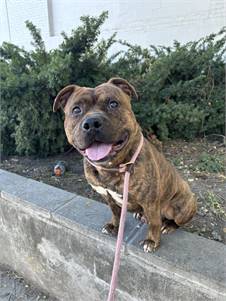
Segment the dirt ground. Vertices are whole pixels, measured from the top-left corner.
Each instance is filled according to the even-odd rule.
[[[179,140],[175,141],[168,141],[163,144],[163,152],[167,158],[174,164],[182,175],[190,184],[198,199],[198,212],[191,222],[184,227],[185,230],[196,233],[202,236],[219,241],[226,244],[226,178],[224,166],[225,145],[220,140],[202,139],[189,142]],[[84,176],[82,158],[74,149],[73,151],[59,155],[42,159],[22,157],[15,156],[6,158],[0,163],[0,168],[49,184],[68,191],[77,193],[87,197],[92,198],[98,201],[102,201],[101,197],[95,193],[87,183]],[[63,161],[66,166],[66,171],[64,175],[60,177],[54,176],[53,171],[54,166],[59,161]],[[221,160],[220,164],[218,161],[219,157]]]
[[[0,266],[0,300],[3,301],[57,301],[56,299],[45,294],[34,287],[29,283],[28,283],[20,276],[16,273],[9,270],[6,267]]]

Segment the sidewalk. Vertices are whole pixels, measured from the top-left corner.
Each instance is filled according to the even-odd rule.
[[[110,220],[111,214],[109,207],[100,203],[12,173],[0,170],[0,247],[0,263],[8,265],[42,290],[47,291],[61,301],[106,301],[109,286],[115,249],[115,238],[102,234],[101,229],[104,223]],[[144,253],[138,242],[144,238],[147,230],[147,225],[136,222],[128,212],[124,238],[116,301],[226,301],[226,246],[222,243],[204,238],[197,235],[180,230],[168,235],[162,235],[161,246],[155,253],[151,254]]]

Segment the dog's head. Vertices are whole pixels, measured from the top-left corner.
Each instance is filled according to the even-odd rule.
[[[75,85],[70,85],[61,90],[55,99],[53,107],[54,112],[61,108],[65,111],[65,120],[64,124],[65,130],[69,143],[75,147],[92,161],[100,163],[104,163],[117,158],[123,159],[123,155],[125,155],[133,145],[140,129],[133,114],[130,101],[132,97],[138,97],[134,87],[125,80],[120,78],[112,78],[106,83],[100,85],[95,88],[82,87]]]

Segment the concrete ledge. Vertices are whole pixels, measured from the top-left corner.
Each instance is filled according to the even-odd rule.
[[[115,239],[101,234],[100,230],[103,224],[108,221],[111,215],[110,210],[104,204],[13,174],[0,169],[0,188],[1,192],[0,203],[0,264],[7,265],[41,288],[62,301],[89,300],[95,301],[106,300],[110,279],[114,255]],[[169,301],[214,300],[220,301],[226,300],[226,245],[213,241],[179,230],[173,234],[162,237],[161,247],[155,254],[146,254],[138,246],[138,241],[144,238],[146,226],[138,223],[128,214],[127,218],[125,238],[118,285],[117,300],[138,301],[165,300]]]

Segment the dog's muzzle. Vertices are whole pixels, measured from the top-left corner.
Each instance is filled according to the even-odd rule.
[[[102,118],[99,116],[90,116],[92,117],[87,117],[82,123],[82,128],[83,132],[87,133],[94,132],[92,133],[98,132],[102,129],[103,125],[103,118]]]

